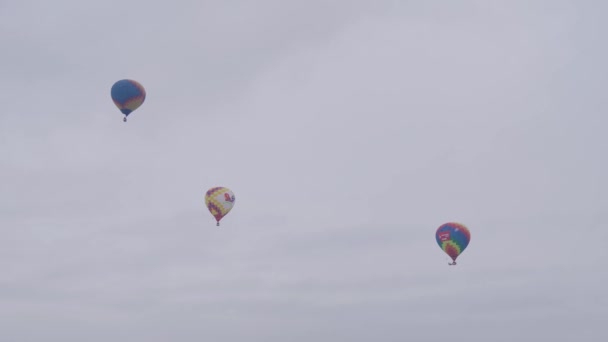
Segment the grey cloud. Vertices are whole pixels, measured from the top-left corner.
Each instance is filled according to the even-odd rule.
[[[5,48],[0,85],[0,168],[3,181],[0,194],[0,338],[9,341],[168,341],[241,341],[245,339],[260,341],[438,341],[457,338],[473,341],[602,341],[607,338],[600,319],[608,314],[604,287],[608,274],[603,271],[606,201],[603,81],[605,76],[603,3],[590,1],[495,2],[309,1],[305,2],[257,1],[155,3],[107,1],[93,4],[65,0],[57,2],[3,2],[0,13],[0,40]],[[128,77],[141,81],[149,93],[145,103],[124,125],[108,96],[112,81]],[[455,267],[450,267],[434,239],[435,227],[452,219],[469,225],[473,239]],[[235,207],[218,228],[204,206],[204,191],[214,185],[229,186],[238,197]]]

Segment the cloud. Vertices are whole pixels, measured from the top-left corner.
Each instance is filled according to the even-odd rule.
[[[0,329],[3,339],[28,342],[45,339],[73,341],[259,340],[438,341],[465,335],[468,341],[506,340],[604,341],[600,318],[607,314],[602,267],[606,197],[603,92],[602,4],[565,2],[408,2],[389,1],[225,2],[144,3],[140,1],[108,1],[91,4],[65,0],[58,2],[5,2],[0,13],[0,38],[6,51],[0,83],[0,142],[3,185],[0,194]],[[141,80],[148,93],[145,104],[124,124],[108,96],[112,82],[125,77]],[[454,219],[470,227],[473,240],[454,268],[433,240],[436,227]],[[204,206],[204,191],[215,185],[229,186],[236,194],[236,206],[218,228]]]

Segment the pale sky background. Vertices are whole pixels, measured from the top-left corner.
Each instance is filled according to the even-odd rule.
[[[0,5],[0,173],[0,341],[293,342],[435,342],[453,340],[471,342],[531,341],[578,342],[608,341],[607,246],[607,119],[608,1],[487,1],[277,0],[273,1],[1,0]],[[446,221],[461,221],[472,230],[471,244],[451,268],[433,234]],[[112,83],[123,78],[136,79],[147,89],[147,101],[125,122],[109,97]],[[236,205],[218,228],[204,205],[204,191],[215,185],[230,187],[236,195]]]

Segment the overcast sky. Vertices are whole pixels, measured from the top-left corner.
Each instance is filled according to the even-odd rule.
[[[558,1],[313,0],[285,1],[1,0],[0,13],[0,340],[8,342],[59,341],[364,342],[515,341],[598,342],[607,340],[608,297],[606,293],[608,175],[606,35],[607,1]],[[453,268],[434,240],[435,228],[448,221],[462,222],[470,228],[472,241]],[[147,90],[146,102],[125,123],[110,97],[111,84],[123,78],[137,79]],[[227,186],[236,194],[236,205],[218,227],[204,205],[204,193],[212,186]]]

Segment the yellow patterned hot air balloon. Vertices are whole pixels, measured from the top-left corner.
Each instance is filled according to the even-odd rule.
[[[235,201],[235,196],[233,192],[229,189],[224,187],[213,187],[206,192],[205,201],[206,206],[216,220],[219,227],[220,223],[220,220],[230,212],[234,205]]]

